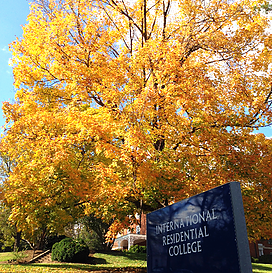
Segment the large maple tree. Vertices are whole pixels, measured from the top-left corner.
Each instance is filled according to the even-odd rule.
[[[243,193],[249,236],[255,238],[271,236],[271,141],[260,134],[253,134],[253,129],[271,124],[271,61],[272,37],[268,30],[271,20],[266,1],[233,0],[141,0],[135,1],[117,0],[39,0],[32,4],[22,39],[17,39],[12,45],[16,99],[14,103],[4,103],[3,108],[7,120],[5,136],[2,140],[2,147],[17,164],[6,183],[5,196],[13,206],[13,218],[22,220],[34,210],[57,207],[59,216],[64,208],[83,203],[87,212],[93,212],[105,218],[122,220],[138,211],[150,211],[227,182],[240,181]]]

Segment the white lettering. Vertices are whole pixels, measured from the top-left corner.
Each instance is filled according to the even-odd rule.
[[[166,236],[162,236],[162,244],[163,246],[175,244],[181,242],[193,240],[210,236],[207,229],[207,226],[203,226],[205,227],[193,228],[195,229],[190,229],[176,233],[168,234]]]
[[[176,256],[179,254],[179,246],[177,245],[174,246],[173,254]]]
[[[191,245],[191,249],[193,253],[196,253],[197,252],[196,243],[197,242],[193,242]]]
[[[209,211],[207,211],[206,220],[206,222],[210,220],[212,220],[211,216]]]
[[[174,230],[180,228],[179,225],[179,224],[176,220],[174,223]]]
[[[185,241],[188,240],[190,240],[189,230],[185,231],[184,230]]]
[[[184,255],[187,254],[186,248],[186,244],[183,244],[183,253]]]
[[[177,236],[175,236],[176,242],[177,244],[180,240],[180,234],[178,233],[174,234]]]
[[[183,227],[184,228],[185,227],[184,223],[182,219],[180,219],[180,227],[179,228]]]
[[[170,246],[168,252],[171,257],[180,255],[184,255],[194,253],[202,252],[201,243],[201,241],[195,241],[191,243],[189,242],[185,244],[176,245],[174,246]]]
[[[200,212],[199,214],[199,218],[203,221],[205,221],[205,215],[204,217],[205,213],[203,210],[203,216]]]
[[[170,229],[171,231],[174,230],[174,224],[171,220],[170,225]]]
[[[190,254],[191,252],[191,243],[187,243],[187,253]]]
[[[198,218],[198,214],[195,214],[192,216],[192,220],[193,224],[197,224],[199,220]]]
[[[166,245],[166,237],[164,236],[162,237],[163,241],[163,246]]]
[[[167,245],[171,244],[170,241],[170,237],[171,239],[170,235],[167,235]]]
[[[205,237],[208,237],[209,235],[207,232],[207,228],[208,227],[204,226],[204,231]]]
[[[168,231],[167,230],[167,228],[168,222],[163,224],[164,228],[164,232]]]
[[[194,233],[195,229],[190,229],[191,235],[191,240],[194,239]]]
[[[213,217],[212,218],[213,220],[217,219],[217,216],[215,216],[214,209],[212,209],[212,213]]]
[[[173,247],[172,245],[169,249],[169,256],[173,257],[171,256],[173,256],[173,251],[171,254],[171,249],[172,251]]]
[[[201,228],[199,228],[198,238],[201,238],[199,237],[203,238],[204,236]]]
[[[201,245],[201,243],[200,245],[201,241],[197,241],[197,252],[202,252]]]
[[[180,234],[180,239],[182,243],[184,241],[184,237],[183,233],[185,232],[181,231]]]
[[[180,219],[173,221],[166,222],[155,226],[155,231],[156,235],[163,233],[170,232],[178,229],[182,229],[189,226],[196,225],[202,222],[207,222],[209,221],[218,219],[215,209],[210,209],[212,210],[207,210],[200,213],[193,214],[185,217],[185,219]],[[191,230],[191,237],[197,237],[197,233],[195,230],[195,234],[194,236]],[[185,240],[188,236],[186,235],[189,233],[185,233]]]

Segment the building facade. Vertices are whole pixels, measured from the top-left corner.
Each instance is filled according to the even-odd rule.
[[[264,255],[272,255],[272,239],[268,240],[260,240],[255,242],[251,242],[249,245],[250,247],[250,251],[251,257],[257,258]]]
[[[118,250],[116,249],[125,250],[129,250],[131,246],[136,245],[146,246],[146,217],[145,213],[140,215],[136,215],[136,219],[137,219],[139,224],[133,224],[130,229],[126,229],[122,234],[118,234],[113,246],[113,250]]]

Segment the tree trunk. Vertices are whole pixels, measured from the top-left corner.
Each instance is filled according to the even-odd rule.
[[[20,249],[21,243],[21,230],[19,233],[17,230],[15,237],[14,235],[15,240],[14,247],[14,251],[16,251]]]

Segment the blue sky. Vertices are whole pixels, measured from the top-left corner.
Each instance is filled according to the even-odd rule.
[[[28,0],[0,0],[0,107],[0,132],[2,131],[1,128],[4,125],[5,121],[3,117],[2,106],[3,101],[12,101],[14,97],[15,93],[13,86],[12,68],[8,65],[11,54],[9,51],[9,44],[17,38],[22,36],[22,25],[25,25],[26,23],[27,16],[29,12],[29,4]],[[258,131],[264,133],[268,137],[272,137],[272,127],[266,127],[268,128],[263,128]]]
[[[0,104],[1,108],[0,115],[0,128],[4,125],[5,121],[3,117],[2,106],[2,101],[12,101],[14,97],[15,93],[13,86],[12,68],[8,65],[11,54],[9,51],[9,44],[17,38],[22,36],[22,25],[25,25],[27,16],[29,13],[29,7],[28,0],[0,0]]]

